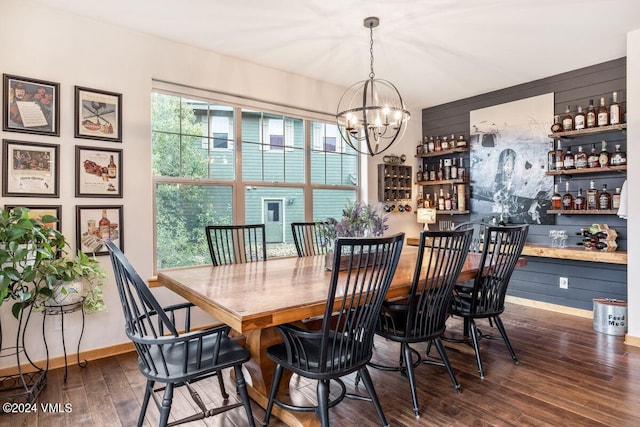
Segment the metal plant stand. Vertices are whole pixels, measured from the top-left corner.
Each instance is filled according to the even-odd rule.
[[[47,316],[56,315],[61,316],[61,334],[64,356],[64,381],[66,384],[68,370],[67,355],[65,336],[64,321],[65,315],[79,311],[82,313],[82,325],[77,347],[76,352],[76,358],[78,366],[82,368],[86,367],[88,362],[85,360],[80,361],[80,347],[84,331],[85,321],[85,315],[83,307],[84,299],[83,297],[82,300],[74,303],[61,305],[45,305],[43,313],[43,321],[42,325],[43,339],[47,356],[47,371],[49,364],[49,354],[45,332],[45,324]]]
[[[15,357],[17,372],[16,374],[6,375],[0,376],[0,402],[19,403],[26,403],[33,404],[46,383],[46,376],[47,370],[41,368],[34,363],[29,356],[24,345],[25,341],[24,335],[32,312],[31,304],[29,307],[21,310],[18,319],[18,329],[15,338],[15,342],[5,348],[2,333],[1,322],[0,325],[0,357]],[[28,363],[25,363],[25,358]]]

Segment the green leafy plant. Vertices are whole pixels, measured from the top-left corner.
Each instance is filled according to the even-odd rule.
[[[86,314],[105,310],[106,306],[103,300],[102,285],[102,279],[106,278],[106,273],[97,259],[79,250],[74,258],[66,256],[51,260],[46,260],[39,265],[37,273],[38,283],[38,305],[45,304],[60,294],[64,297],[71,293],[79,292],[72,286],[65,285],[80,279],[85,286],[82,295],[84,297],[83,304]]]
[[[353,237],[376,236],[382,236],[384,231],[388,229],[387,220],[387,216],[381,213],[381,209],[379,205],[372,205],[367,203],[357,202],[348,202],[343,211],[342,218],[338,220],[334,218],[328,218],[324,223],[320,225],[320,231],[326,240],[327,244],[332,244],[336,237]]]
[[[66,245],[65,236],[50,226],[44,225],[59,222],[54,216],[46,215],[39,219],[30,218],[28,209],[19,207],[9,210],[2,209],[0,213],[0,305],[7,300],[13,300],[12,313],[17,319],[22,309],[30,305],[35,299],[37,292],[37,274],[39,266],[44,261],[54,259],[58,250]]]

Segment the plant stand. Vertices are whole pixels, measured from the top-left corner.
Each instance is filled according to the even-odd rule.
[[[39,394],[46,384],[46,376],[47,370],[41,368],[34,363],[29,356],[24,346],[24,334],[28,324],[32,311],[32,307],[30,306],[20,311],[18,322],[18,328],[15,339],[15,345],[5,347],[3,341],[1,325],[0,326],[0,357],[15,357],[18,372],[15,374],[0,376],[0,403],[34,403]],[[23,365],[23,356],[29,362]]]
[[[83,336],[85,323],[85,315],[83,307],[84,299],[83,297],[80,301],[69,304],[57,305],[45,305],[43,313],[43,321],[42,325],[43,339],[47,356],[47,371],[49,362],[48,349],[45,332],[45,324],[47,316],[56,315],[61,316],[61,337],[63,346],[64,358],[64,383],[66,383],[68,370],[67,354],[64,330],[64,321],[65,315],[79,311],[82,313],[82,325],[76,352],[76,356],[77,364],[82,368],[86,367],[88,362],[84,360],[81,361],[79,356],[81,341]]]

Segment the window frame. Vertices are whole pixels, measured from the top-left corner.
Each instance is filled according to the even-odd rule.
[[[233,211],[232,215],[233,223],[239,224],[244,223],[246,211],[245,189],[249,187],[290,187],[303,189],[305,221],[313,221],[313,190],[319,189],[338,190],[350,190],[355,192],[357,201],[361,198],[360,184],[315,184],[311,182],[311,151],[321,151],[343,155],[348,155],[341,149],[344,145],[336,137],[336,151],[326,151],[324,143],[321,150],[315,150],[310,142],[312,123],[336,124],[328,115],[323,119],[307,114],[302,110],[289,107],[280,109],[276,103],[267,108],[262,105],[258,107],[250,102],[232,102],[207,91],[206,96],[192,94],[190,90],[168,90],[154,86],[152,92],[181,98],[181,103],[184,99],[200,101],[233,108],[233,137],[228,139],[228,148],[213,148],[213,137],[210,127],[208,138],[212,141],[209,150],[214,151],[233,151],[235,164],[233,180],[215,178],[199,179],[186,177],[152,176],[153,192],[153,270],[155,275],[159,270],[157,266],[157,228],[156,219],[157,211],[156,188],[159,183],[169,183],[220,186],[232,186]],[[281,115],[283,123],[283,151],[294,151],[294,124],[287,125],[287,118],[303,120],[304,183],[249,180],[242,180],[243,141],[242,132],[243,110],[248,110],[266,115]],[[362,158],[357,155],[356,172],[360,182],[367,178],[362,176],[366,169],[362,165]],[[270,146],[261,142],[263,137],[261,131],[260,144],[263,149]],[[152,133],[157,132],[151,122]],[[179,136],[185,136],[180,131]],[[264,129],[263,122],[260,129]],[[290,137],[287,136],[288,128]]]

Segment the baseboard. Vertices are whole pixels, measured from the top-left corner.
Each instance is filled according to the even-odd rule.
[[[632,336],[631,336],[627,334],[625,336],[625,341],[624,339],[625,344],[632,346],[639,347],[640,347],[640,337]]]
[[[593,319],[593,311],[591,310],[580,309],[544,302],[506,295],[505,301],[511,303],[526,306],[537,308],[560,313],[572,315],[579,317]]]
[[[81,352],[80,351],[79,356],[80,361],[86,360],[89,361],[95,360],[127,353],[135,351],[134,345],[130,342],[110,346]],[[49,370],[64,367],[64,356],[60,356],[49,359]],[[17,374],[18,372],[17,366],[13,366],[0,369],[0,376]],[[77,359],[75,351],[74,353],[67,354],[67,366],[77,365]],[[21,369],[25,372],[30,372],[34,370],[33,366],[27,363],[22,365]],[[35,361],[35,365],[44,369],[47,365],[46,360]]]

